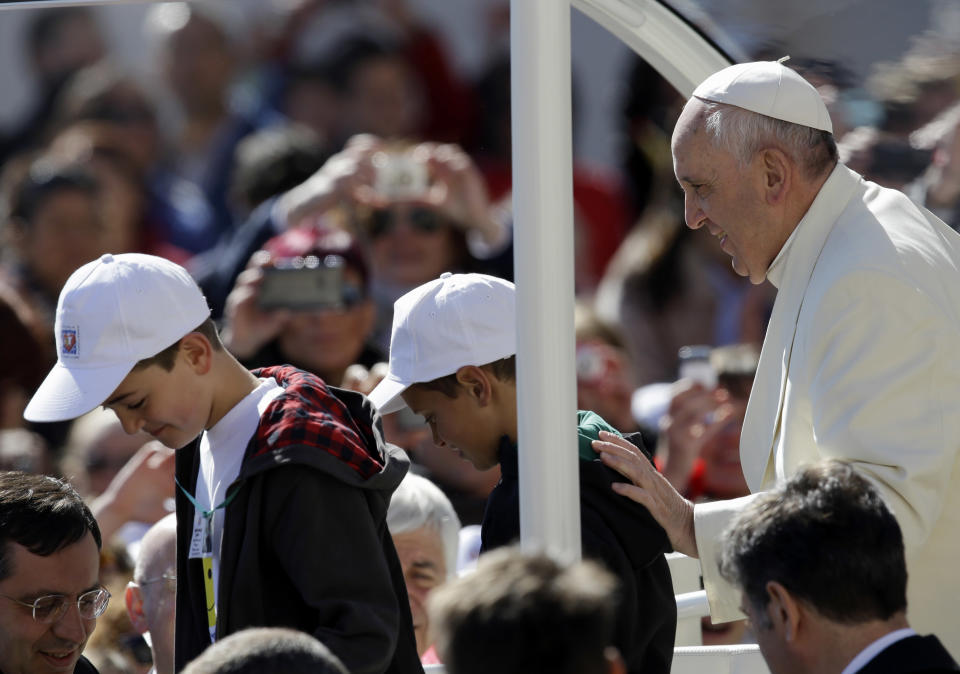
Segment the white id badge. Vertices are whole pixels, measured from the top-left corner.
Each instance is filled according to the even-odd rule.
[[[195,512],[195,516],[189,551],[188,558],[193,559],[212,556],[212,517],[205,517],[199,512]]]

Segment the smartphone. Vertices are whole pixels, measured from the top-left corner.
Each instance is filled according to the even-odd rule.
[[[698,382],[707,388],[714,388],[717,383],[717,375],[710,359],[711,347],[706,345],[688,345],[680,348],[678,354],[679,367],[678,368],[678,379],[690,379]]]
[[[384,151],[375,153],[372,160],[376,173],[374,188],[379,194],[391,199],[409,199],[421,196],[427,191],[428,183],[427,167],[426,163],[414,157],[412,152],[390,152]]]
[[[259,294],[258,305],[262,310],[271,310],[283,308],[294,310],[310,310],[341,307],[343,303],[343,267],[319,264],[314,266],[288,267],[267,267],[263,269],[264,275]]]

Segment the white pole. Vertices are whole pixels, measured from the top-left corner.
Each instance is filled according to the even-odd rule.
[[[514,231],[515,239],[514,267],[517,288],[518,336],[518,410],[521,547],[527,550],[543,550],[565,561],[579,560],[581,547],[577,441],[575,426],[576,404],[574,359],[575,355],[573,312],[574,290],[574,259],[572,209],[572,165],[570,7],[568,0],[511,0],[510,13]]]

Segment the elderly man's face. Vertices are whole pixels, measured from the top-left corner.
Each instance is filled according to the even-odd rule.
[[[427,598],[431,591],[446,580],[447,572],[442,538],[440,532],[429,526],[424,526],[412,531],[394,534],[393,539],[404,575],[414,626],[418,654],[422,656],[430,646],[427,635],[429,626],[426,604]]]
[[[0,582],[0,649],[0,671],[9,674],[39,674],[72,672],[88,639],[96,624],[96,620],[85,620],[80,615],[76,600],[80,595],[98,588],[99,562],[98,547],[88,531],[82,539],[47,556],[36,555],[17,543],[7,542],[5,551],[12,573]],[[16,601],[31,603],[39,597],[52,594],[64,595],[71,601],[66,612],[58,621],[46,624],[34,621],[31,607],[23,606]]]
[[[693,98],[684,109],[677,123],[672,144],[675,174],[684,192],[686,225],[693,229],[705,228],[719,240],[722,250],[732,257],[733,268],[739,275],[749,277],[754,284],[763,283],[768,268],[779,250],[781,242],[773,238],[773,228],[766,220],[762,187],[764,178],[759,155],[743,168],[730,153],[714,145],[704,126],[703,103]]]

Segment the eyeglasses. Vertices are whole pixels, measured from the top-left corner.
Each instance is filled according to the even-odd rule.
[[[71,602],[70,598],[64,595],[44,595],[29,603],[4,595],[0,596],[32,609],[32,615],[34,620],[39,623],[45,624],[57,622],[64,616]],[[104,588],[99,588],[85,593],[78,596],[76,602],[81,618],[88,620],[92,620],[101,616],[107,608],[111,595],[109,591]]]
[[[443,219],[436,211],[421,207],[414,207],[409,210],[407,218],[410,225],[413,229],[421,233],[429,234],[439,231],[444,225]],[[398,213],[396,209],[377,209],[371,214],[370,225],[370,232],[373,239],[382,236],[393,230],[398,220]]]
[[[136,583],[141,586],[147,585],[162,581],[171,581],[176,584],[177,578],[176,574],[169,573],[165,573],[160,576],[153,578],[149,579],[145,579]]]
[[[140,581],[133,581],[132,584],[142,587],[160,582],[164,582],[168,589],[175,592],[177,587],[177,576],[173,573],[165,573],[160,576]]]

